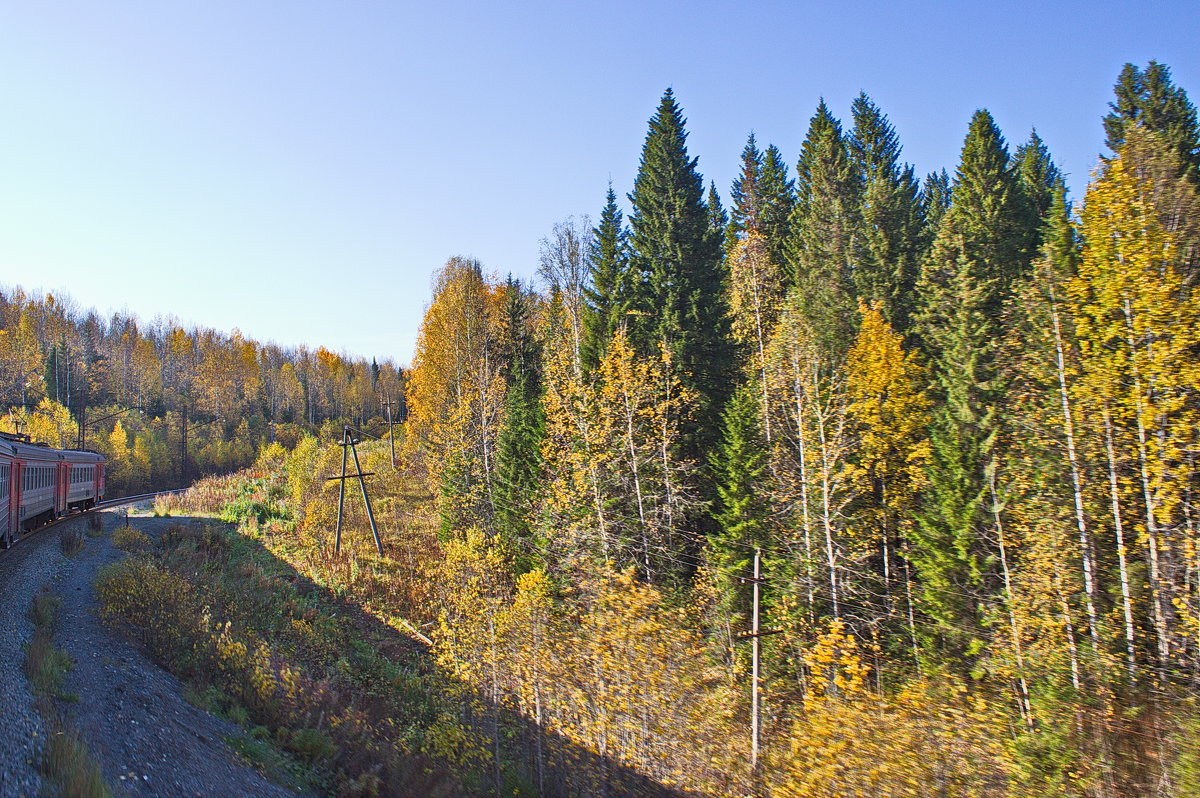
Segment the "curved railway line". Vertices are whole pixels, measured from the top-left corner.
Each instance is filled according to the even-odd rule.
[[[70,513],[41,525],[26,533],[10,540],[7,547],[0,547],[0,557],[3,557],[6,552],[37,536],[41,532],[101,511],[114,509],[126,505],[130,505],[152,500],[160,496],[171,495],[184,492],[187,488],[179,488],[100,501],[91,508]]]

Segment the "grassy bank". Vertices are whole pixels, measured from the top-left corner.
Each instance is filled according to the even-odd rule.
[[[234,524],[217,519],[172,523],[155,545],[138,531],[118,531],[115,539],[131,556],[101,572],[96,584],[104,615],[131,630],[165,666],[188,682],[195,702],[244,724],[250,733],[234,745],[249,761],[265,764],[291,784],[341,796],[446,795],[458,792],[457,784],[427,751],[437,718],[419,663],[419,653],[406,639],[300,573],[270,552],[254,514],[252,524],[239,532]],[[269,514],[278,534],[289,534],[278,516]],[[284,752],[291,761],[280,763],[272,749]]]

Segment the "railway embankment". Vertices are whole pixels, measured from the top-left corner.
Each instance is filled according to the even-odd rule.
[[[22,667],[35,630],[29,611],[35,597],[48,591],[59,598],[53,643],[72,662],[52,707],[65,728],[82,740],[116,794],[124,796],[294,796],[242,761],[232,746],[245,733],[235,724],[201,710],[186,700],[184,685],[153,662],[144,651],[99,620],[94,585],[98,570],[127,556],[113,544],[111,530],[126,523],[122,511],[102,512],[103,534],[79,535],[88,522],[83,516],[38,533],[0,556],[0,719],[0,798],[42,795],[47,734],[60,733],[47,724],[38,708],[33,689]],[[128,523],[149,537],[155,538],[173,521],[135,515]],[[84,542],[73,555],[64,554],[63,536]]]

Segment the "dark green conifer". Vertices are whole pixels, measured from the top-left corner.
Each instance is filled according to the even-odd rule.
[[[1037,254],[1042,244],[1044,229],[1057,190],[1064,185],[1063,175],[1051,158],[1049,150],[1034,129],[1028,141],[1017,148],[1012,160],[1020,197],[1018,211],[1018,229],[1023,238],[1020,256],[1023,261],[1031,261]]]
[[[738,236],[750,230],[758,230],[760,225],[760,215],[763,202],[760,185],[763,166],[763,153],[758,150],[753,132],[751,132],[741,155],[741,169],[731,188],[731,230]]]
[[[628,232],[624,226],[621,212],[617,205],[615,193],[610,182],[606,197],[606,203],[595,228],[589,253],[590,281],[584,289],[583,334],[581,344],[581,357],[583,369],[588,372],[595,368],[602,358],[608,342],[625,316],[631,292],[631,275],[628,259]]]
[[[862,228],[859,255],[854,273],[854,282],[859,297],[870,302],[879,301],[885,318],[894,329],[903,334],[908,331],[914,300],[914,287],[922,254],[922,219],[918,185],[912,167],[899,163],[900,145],[894,129],[887,118],[863,92],[852,103],[854,127],[848,139],[848,148],[863,186],[861,213]]]
[[[703,463],[703,455],[715,441],[721,412],[730,391],[733,357],[720,239],[712,229],[696,160],[687,156],[685,121],[669,88],[650,122],[631,199],[631,265],[635,278],[628,326],[631,341],[639,354],[657,356],[661,345],[669,351],[682,383],[698,395],[693,422],[688,426],[681,453],[684,458]]]
[[[938,269],[944,269],[948,276],[957,272],[956,264],[962,255],[974,263],[975,272],[991,281],[986,301],[990,316],[997,318],[1011,282],[1027,270],[1031,253],[1026,248],[1029,225],[1038,226],[1026,214],[1015,170],[1011,168],[1007,145],[989,112],[981,110],[974,114],[964,143],[960,162],[951,194],[951,203],[940,222],[937,236],[923,268],[924,276],[937,282]]]
[[[951,195],[952,189],[950,179],[946,169],[928,174],[923,183],[920,196],[921,209],[924,225],[922,236],[924,247],[923,251],[927,253],[935,238],[942,219],[951,202]]]
[[[1114,87],[1115,101],[1109,104],[1111,111],[1103,120],[1106,136],[1106,144],[1114,153],[1125,141],[1129,124],[1139,124],[1163,137],[1172,149],[1176,150],[1186,165],[1186,172],[1194,180],[1200,179],[1200,127],[1195,106],[1191,103],[1185,90],[1172,84],[1169,66],[1151,61],[1144,71],[1131,63],[1125,64]]]
[[[766,242],[767,250],[772,262],[782,265],[786,262],[785,253],[789,236],[791,215],[796,201],[794,181],[789,177],[789,168],[778,148],[770,144],[763,157],[759,183],[760,204],[759,225]]]
[[[1002,316],[1014,280],[1028,268],[1021,196],[1003,139],[989,113],[979,110],[973,117],[964,145],[950,204],[939,225],[936,240],[923,264],[918,289],[920,307],[916,328],[930,365],[935,410],[931,427],[932,459],[926,496],[920,512],[911,559],[920,577],[926,614],[936,622],[929,638],[935,653],[969,665],[984,640],[983,609],[990,598],[993,530],[991,499],[1004,390],[997,365],[996,347],[1003,334]]]
[[[726,232],[729,225],[729,217],[725,210],[721,201],[714,182],[710,182],[710,186],[706,203],[708,211],[710,232],[716,236],[719,243],[719,248],[724,256],[730,243],[727,237]]]
[[[541,445],[545,435],[545,421],[541,402],[542,384],[540,369],[541,349],[534,332],[535,294],[510,275],[505,286],[504,305],[498,345],[505,362],[504,375],[506,385],[504,422],[497,439],[495,491],[495,523],[499,534],[524,545],[515,546],[523,570],[537,566],[533,553],[537,550],[529,520],[539,493],[542,461]]]
[[[812,119],[797,168],[797,201],[792,214],[785,264],[800,294],[800,309],[822,355],[838,358],[848,349],[854,332],[856,316],[853,276],[858,258],[862,183],[850,158],[840,125],[822,99]]]
[[[710,468],[716,487],[717,499],[714,509],[714,517],[719,527],[709,535],[708,558],[714,568],[722,602],[727,613],[745,615],[748,610],[748,591],[743,580],[750,575],[754,548],[766,548],[769,537],[769,519],[771,510],[764,484],[767,466],[767,450],[759,419],[761,414],[756,386],[744,383],[733,395],[722,417],[722,438],[719,446],[710,456]]]
[[[788,176],[788,168],[779,151],[773,144],[764,153],[758,149],[755,137],[751,132],[742,153],[742,167],[731,188],[731,220],[729,228],[732,236],[739,237],[749,230],[755,230],[763,236],[768,255],[774,263],[784,265],[790,217],[795,203],[794,183]],[[731,248],[736,238],[727,237],[726,248]]]

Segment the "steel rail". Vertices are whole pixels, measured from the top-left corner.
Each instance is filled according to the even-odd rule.
[[[44,531],[69,521],[80,519],[92,513],[151,500],[161,496],[173,495],[184,492],[188,488],[179,488],[170,490],[160,491],[113,499],[103,501],[88,509],[70,513],[40,526],[16,538],[5,548],[0,548],[0,556],[24,542]]]

